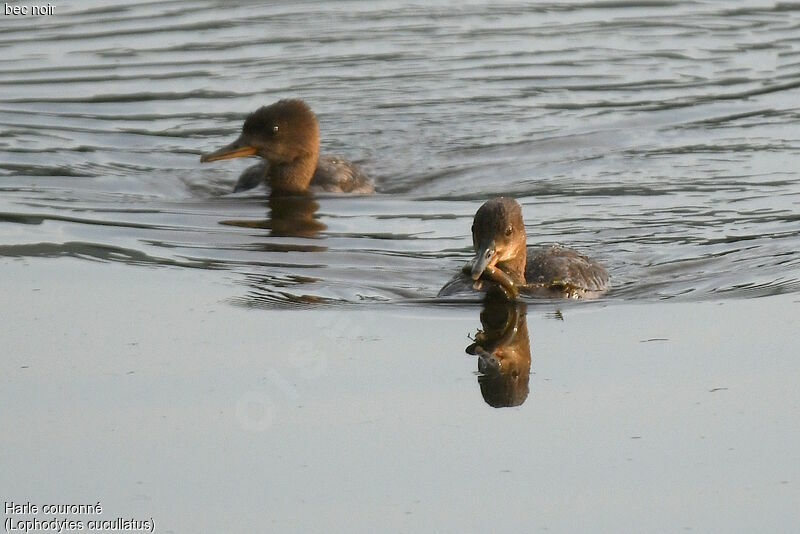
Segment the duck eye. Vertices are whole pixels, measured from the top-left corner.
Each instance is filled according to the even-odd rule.
[[[278,125],[273,125],[272,127],[272,131],[273,133],[277,133],[279,129]]]
[[[506,236],[511,236],[511,235],[513,232],[513,228],[514,227],[510,226],[506,228],[505,233]]]

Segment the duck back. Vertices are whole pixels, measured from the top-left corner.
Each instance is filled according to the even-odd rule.
[[[572,249],[557,244],[543,247],[532,247],[527,250],[527,259],[525,273],[526,284],[533,289],[539,287],[572,289],[580,292],[580,296],[587,292],[599,293],[608,289],[609,275],[603,266],[584,255]]]

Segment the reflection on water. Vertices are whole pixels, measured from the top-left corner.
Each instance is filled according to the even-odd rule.
[[[255,279],[275,305],[290,304],[301,297],[336,302],[390,301],[431,298],[471,254],[470,221],[481,202],[503,193],[521,201],[530,245],[562,242],[606,264],[615,285],[606,299],[688,299],[744,298],[800,291],[799,168],[800,10],[795,4],[743,1],[734,8],[723,2],[488,3],[466,4],[401,2],[280,4],[252,2],[239,7],[213,1],[118,3],[89,0],[62,7],[51,17],[5,18],[0,63],[0,255],[14,258],[71,256],[96,261],[230,271],[247,286]],[[345,153],[376,181],[377,195],[369,197],[318,196],[314,202],[265,206],[264,189],[230,195],[238,174],[253,162],[234,161],[224,166],[201,166],[197,156],[232,139],[249,111],[287,97],[303,97],[319,118],[322,153]],[[282,280],[314,280],[285,288]]]
[[[531,360],[530,343],[526,317],[526,308],[524,304],[511,302],[499,295],[495,298],[487,298],[480,315],[481,327],[474,336],[474,342],[466,348],[466,353],[478,356],[478,382],[485,402],[494,408],[518,406],[525,402],[529,393],[529,387]]]
[[[265,220],[222,220],[219,224],[249,228],[269,229],[269,235],[276,237],[296,237],[313,238],[328,227],[314,217],[320,206],[310,193],[290,196],[271,195],[267,202],[269,211]],[[324,251],[326,247],[315,247],[313,251]],[[307,247],[298,250],[310,250]]]

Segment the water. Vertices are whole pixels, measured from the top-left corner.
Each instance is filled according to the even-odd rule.
[[[74,437],[114,415],[119,426],[147,426],[135,413],[142,398],[171,403],[217,391],[198,411],[179,406],[174,414],[228,438],[197,432],[192,438],[204,451],[186,462],[187,470],[216,462],[215,447],[255,453],[248,441],[260,436],[231,415],[250,392],[277,391],[292,443],[312,437],[329,410],[296,408],[322,402],[346,411],[377,402],[379,425],[358,430],[373,468],[356,476],[358,491],[405,470],[376,467],[384,454],[423,467],[433,485],[414,507],[414,481],[406,477],[387,495],[368,494],[372,507],[359,524],[374,527],[391,503],[430,518],[440,504],[439,530],[472,525],[440,484],[462,484],[471,477],[459,445],[492,446],[478,436],[482,424],[511,441],[520,427],[537,463],[518,462],[521,472],[493,459],[474,476],[488,489],[503,487],[496,474],[512,469],[517,490],[538,477],[559,493],[537,527],[582,528],[553,509],[582,510],[568,499],[571,490],[617,472],[612,467],[560,477],[554,468],[580,454],[577,439],[621,454],[597,458],[621,466],[636,423],[621,429],[615,409],[667,422],[649,436],[659,444],[639,458],[657,474],[648,496],[673,495],[662,517],[625,510],[625,500],[584,498],[587,506],[610,510],[596,526],[605,531],[637,530],[618,518],[629,515],[653,526],[738,529],[748,517],[773,517],[778,531],[799,520],[781,504],[796,498],[796,470],[773,475],[775,463],[799,465],[797,454],[773,444],[798,442],[792,427],[800,401],[791,385],[800,277],[800,4],[784,2],[667,2],[653,1],[485,3],[322,2],[232,3],[219,1],[83,2],[57,5],[52,17],[0,17],[0,259],[4,271],[3,342],[15,356],[5,361],[5,424],[31,431],[75,395],[93,416],[36,436],[38,446],[55,453],[68,434],[79,457],[90,443]],[[522,408],[485,411],[474,381],[475,359],[460,356],[480,324],[476,304],[437,306],[436,292],[471,255],[470,219],[484,200],[504,193],[522,203],[529,243],[561,242],[587,253],[608,266],[613,289],[599,303],[529,303],[528,318],[533,347],[532,391]],[[319,195],[313,200],[270,201],[265,189],[230,194],[247,160],[200,164],[199,155],[234,139],[247,112],[286,97],[305,98],[320,120],[323,152],[345,155],[375,179],[378,194],[368,197]],[[344,436],[363,421],[346,419],[322,432],[335,446],[304,476],[304,455],[268,431],[270,447],[281,450],[284,467],[240,460],[231,473],[277,476],[290,491],[275,523],[285,531],[301,509],[319,519],[304,526],[320,531],[358,509],[348,501],[338,511],[291,480],[355,491],[340,478],[360,469],[350,452],[338,472],[335,452],[351,448]],[[691,461],[676,467],[687,479],[671,478],[667,438],[684,424],[726,431],[710,410],[692,411],[692,403],[720,383],[702,378],[709,364],[691,351],[716,340],[729,349],[728,358],[712,358],[738,378],[725,382],[741,402],[713,404],[740,429],[745,451],[729,462],[722,443],[711,452],[696,441],[675,446],[704,465],[711,487],[695,480]],[[140,493],[166,507],[160,521],[179,509],[176,531],[204,530],[188,504],[162,493],[170,478],[151,470],[147,451],[167,449],[179,457],[186,443],[155,407],[147,420],[166,436],[131,453],[121,441],[100,440],[111,471],[130,453],[131,470],[150,473],[142,492],[104,480],[103,495],[124,515]],[[608,384],[601,415],[537,385],[537,356],[592,352],[588,371],[622,376],[619,393]],[[721,503],[673,525],[682,490],[698,500],[718,490],[745,504],[744,487],[766,498],[721,526],[710,517],[733,509]],[[638,349],[661,346],[664,358],[681,355],[667,371],[681,418],[666,409],[668,392],[659,388],[661,403],[647,404],[653,369],[637,359]],[[286,354],[323,354],[339,390],[318,379],[297,393],[286,389],[298,365],[284,368]],[[578,361],[551,359],[546,373],[574,378],[574,390],[591,404],[593,381]],[[35,462],[23,440],[6,446],[18,461],[8,499],[44,491],[19,479]],[[379,436],[396,428],[400,434],[436,436],[447,472],[417,449]],[[777,412],[768,429],[774,453],[755,461],[758,426],[746,403]],[[85,492],[69,482],[88,461],[64,470],[48,497],[69,500]],[[782,372],[745,379],[761,346],[759,334],[771,340],[767,358]],[[148,345],[137,368],[143,383],[125,383],[127,344]],[[218,471],[196,481],[201,489],[219,484],[233,496],[234,481]],[[572,410],[589,426],[580,431],[563,427],[558,415]],[[184,374],[176,394],[159,373],[172,364]],[[614,486],[632,496],[641,480],[627,472]],[[391,390],[404,408],[394,413],[372,379]],[[429,360],[441,381],[414,382]],[[232,356],[237,373],[218,385],[216,376]],[[420,525],[395,516],[389,529],[420,531]],[[111,357],[109,375],[95,375],[93,360]],[[35,384],[46,384],[65,394],[39,398]],[[261,382],[251,383],[249,371],[266,362],[279,374],[257,369]],[[244,482],[253,508],[264,489]],[[580,347],[582,327],[592,332],[595,348]],[[458,441],[446,435],[450,417],[461,425]],[[412,420],[434,406],[428,417],[435,430]],[[280,331],[296,343],[273,348]],[[123,389],[94,388],[104,377]],[[131,472],[124,482],[134,485],[147,476]],[[242,518],[237,529],[263,531]],[[205,357],[198,371],[188,353]],[[372,334],[355,325],[373,319]],[[699,324],[678,320],[698,313]],[[30,405],[38,419],[23,415]]]
[[[796,127],[800,81],[800,8],[793,4],[615,2],[600,4],[446,4],[426,8],[392,2],[230,6],[214,2],[82,3],[51,17],[4,19],[0,88],[3,255],[14,257],[72,256],[143,264],[222,269],[235,272],[257,301],[278,304],[304,299],[356,301],[430,298],[471,252],[470,218],[484,199],[510,193],[523,203],[530,243],[557,241],[580,248],[609,265],[614,287],[609,299],[750,297],[797,291],[800,286],[800,188],[796,174],[800,142]],[[198,155],[233,139],[248,111],[281,98],[299,96],[309,101],[321,121],[323,151],[341,153],[361,164],[376,180],[380,194],[371,198],[323,197],[304,210],[320,224],[302,236],[275,235],[266,228],[271,214],[263,189],[243,197],[227,195],[246,161],[199,165]]]

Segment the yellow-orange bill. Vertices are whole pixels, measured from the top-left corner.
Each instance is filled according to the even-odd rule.
[[[247,145],[242,145],[237,142],[233,143],[213,152],[208,153],[201,156],[201,162],[210,162],[220,160],[244,157],[256,155],[257,151],[255,147]]]

